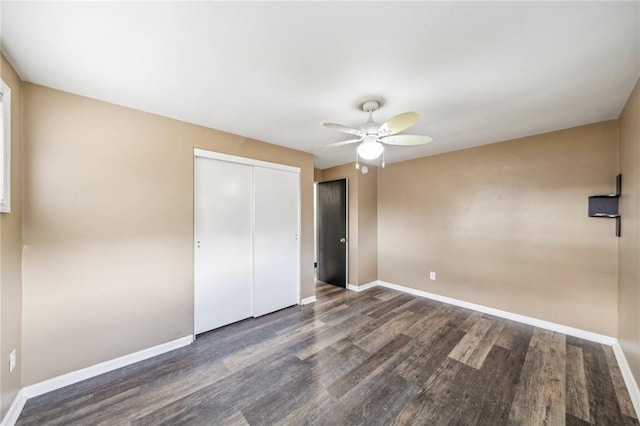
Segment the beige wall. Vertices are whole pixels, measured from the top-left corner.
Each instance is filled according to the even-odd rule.
[[[301,167],[302,250],[301,257],[301,298],[314,295],[313,264],[313,159],[312,155],[30,84],[24,84],[24,197],[23,342],[24,356],[23,385],[27,386],[46,379],[192,334],[193,326],[193,147]]]
[[[614,220],[587,217],[588,196],[614,191],[617,171],[617,121],[611,121],[394,164],[378,172],[378,275],[381,280],[612,336],[617,334],[617,243]],[[428,280],[429,271],[437,271],[437,281]]]
[[[21,182],[22,144],[22,83],[10,64],[1,56],[0,70],[2,78],[11,89],[12,115],[11,129],[12,133],[11,154],[11,213],[0,213],[0,355],[0,420],[4,417],[21,386],[21,378],[22,364],[21,360],[22,348],[21,341],[22,293],[21,265],[22,259],[22,186]],[[16,368],[12,373],[8,373],[9,353],[15,348],[18,360]]]
[[[357,170],[354,163],[343,165],[323,170],[315,176],[322,181],[327,181],[348,178],[348,193],[349,237],[348,241],[349,273],[348,283],[354,285],[362,285],[377,280],[377,168],[373,166],[368,166],[369,170],[368,174],[364,175]]]
[[[622,176],[622,195],[620,199],[621,227],[621,236],[618,249],[619,262],[618,271],[619,282],[618,293],[618,337],[628,362],[637,381],[640,382],[640,83],[638,83],[629,98],[619,120],[620,129],[619,136],[619,163]]]
[[[363,285],[377,280],[377,175],[378,171],[377,167],[368,166],[369,171],[366,175],[358,174],[358,246],[359,250],[358,261],[358,281],[354,284]]]

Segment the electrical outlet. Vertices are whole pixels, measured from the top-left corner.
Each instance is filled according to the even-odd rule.
[[[16,365],[16,351],[14,348],[9,355],[9,372],[11,372],[15,369]]]
[[[430,277],[430,280],[436,280],[436,272],[432,271],[430,273],[429,279]]]

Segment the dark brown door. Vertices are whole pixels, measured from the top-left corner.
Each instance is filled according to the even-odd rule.
[[[346,288],[347,280],[347,179],[318,183],[317,188],[317,245],[318,267],[317,272],[318,280],[338,286]]]

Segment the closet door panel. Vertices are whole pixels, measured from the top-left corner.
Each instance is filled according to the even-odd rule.
[[[253,166],[204,158],[196,157],[195,172],[195,237],[196,241],[195,256],[195,330],[196,334],[211,330],[252,316],[253,241],[252,224]]]
[[[254,316],[260,316],[298,303],[299,271],[299,244],[298,240],[299,224],[299,173],[260,167],[254,167],[255,198],[254,265]]]

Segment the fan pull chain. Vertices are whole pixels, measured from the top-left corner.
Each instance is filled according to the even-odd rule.
[[[359,156],[356,150],[356,158],[355,169],[358,170],[360,169],[359,160]]]
[[[385,153],[383,150],[382,157],[382,163],[381,167],[384,168],[385,166]]]

